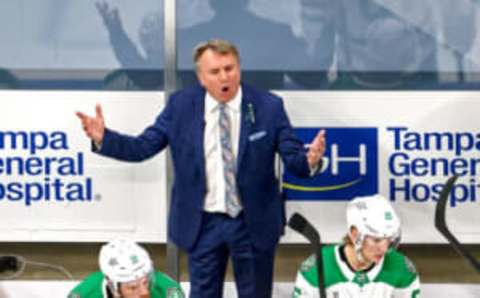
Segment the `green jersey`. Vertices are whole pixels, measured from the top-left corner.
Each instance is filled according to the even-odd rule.
[[[91,274],[72,290],[68,297],[71,298],[107,298],[107,285],[103,273],[99,272],[96,272]],[[156,272],[149,286],[150,288],[150,298],[184,298],[184,294],[179,284],[161,272]]]
[[[325,287],[328,298],[416,298],[420,297],[420,283],[419,278],[414,266],[410,260],[392,248],[386,253],[382,260],[367,271],[356,272],[351,269],[340,251],[342,246],[337,245],[335,246],[325,246],[322,250],[323,269],[325,278]],[[294,289],[293,298],[308,298],[319,297],[318,284],[318,276],[315,256],[312,256],[303,262],[297,276]]]

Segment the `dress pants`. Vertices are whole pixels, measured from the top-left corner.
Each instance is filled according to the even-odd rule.
[[[270,298],[272,290],[273,269],[275,250],[275,246],[269,251],[259,251],[253,244],[245,223],[243,211],[235,219],[221,213],[211,213],[203,212],[202,227],[195,245],[189,253],[188,257],[191,288],[190,298],[221,298],[223,293],[223,287],[228,258],[231,257],[237,292],[239,298]]]

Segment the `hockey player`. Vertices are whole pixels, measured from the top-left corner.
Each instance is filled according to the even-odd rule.
[[[400,237],[400,221],[391,204],[383,197],[379,195],[355,198],[348,204],[346,213],[347,217],[348,231],[342,244],[322,247],[323,271],[327,298],[420,298],[420,284],[418,275],[412,262],[396,250]],[[319,297],[318,278],[315,256],[303,262],[297,275],[293,297],[296,298]]]
[[[154,271],[152,261],[145,249],[144,249],[134,242],[122,239],[118,239],[104,245],[101,249],[99,257],[99,263],[101,272],[95,272],[90,275],[71,291],[68,298],[80,298],[84,297],[93,298],[183,298],[184,295],[178,283],[171,279],[163,273]]]

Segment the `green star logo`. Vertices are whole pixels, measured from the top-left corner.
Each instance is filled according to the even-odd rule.
[[[167,298],[184,298],[184,294],[183,293],[180,289],[176,288],[168,288],[167,291]]]
[[[358,272],[356,273],[355,274],[355,278],[354,276],[353,282],[357,284],[361,287],[362,287],[366,284],[369,283],[369,279],[367,274],[365,273]]]
[[[133,264],[137,264],[139,261],[138,256],[134,255],[132,255],[130,256],[130,260]]]
[[[393,215],[390,211],[386,211],[388,212],[385,212],[385,219],[387,220],[391,220],[393,219]]]

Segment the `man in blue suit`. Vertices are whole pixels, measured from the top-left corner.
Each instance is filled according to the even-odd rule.
[[[238,295],[242,298],[271,297],[274,253],[285,224],[284,202],[280,195],[278,183],[274,171],[275,153],[279,153],[286,167],[297,176],[307,177],[317,171],[325,149],[324,130],[320,131],[312,142],[308,151],[294,134],[280,98],[270,93],[257,90],[240,82],[239,54],[235,46],[224,40],[211,40],[196,47],[194,55],[198,78],[201,85],[181,90],[172,95],[167,105],[152,125],[148,127],[138,136],[127,136],[106,128],[100,105],[96,105],[96,114],[93,118],[77,111],[86,134],[93,140],[95,151],[103,155],[125,161],[141,161],[149,158],[170,145],[175,174],[168,225],[168,234],[171,240],[187,252],[191,286],[190,297],[196,298],[203,297],[211,298],[222,297],[224,277],[228,258],[232,260]]]

